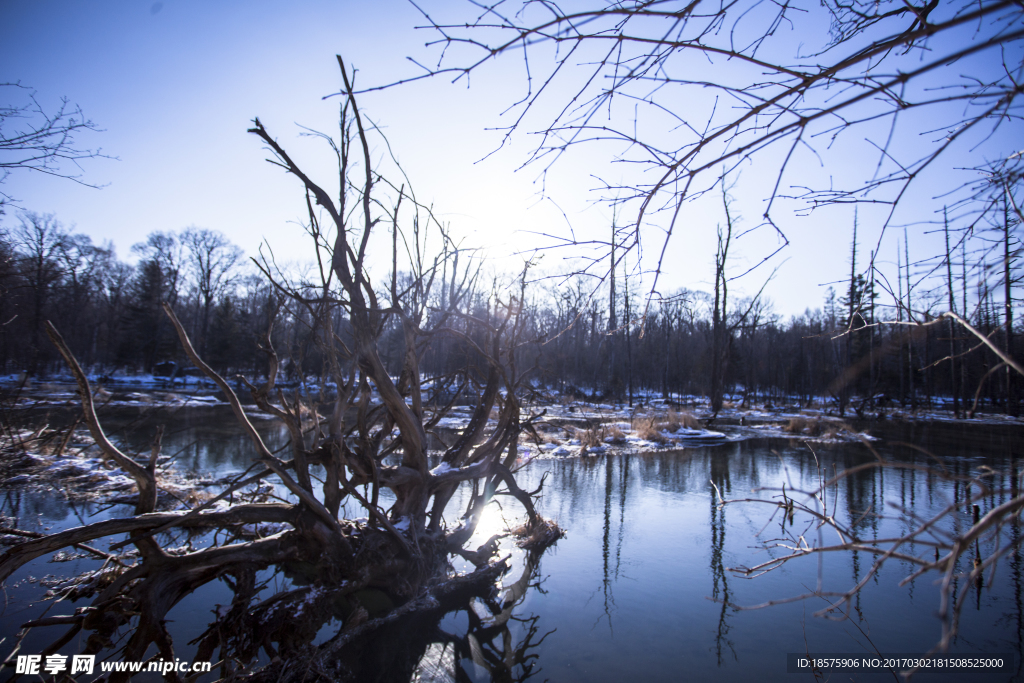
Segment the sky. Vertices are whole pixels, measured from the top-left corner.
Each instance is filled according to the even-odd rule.
[[[265,243],[282,263],[311,261],[310,244],[300,225],[307,217],[299,183],[265,161],[269,154],[247,130],[255,116],[312,176],[328,183],[333,174],[331,153],[322,142],[301,135],[303,126],[322,131],[336,131],[338,98],[324,98],[341,88],[336,54],[358,69],[358,85],[387,83],[420,73],[409,57],[426,61],[432,53],[424,44],[433,38],[416,9],[404,0],[271,3],[228,0],[86,3],[0,0],[0,82],[17,82],[35,89],[43,107],[53,110],[65,96],[104,132],[83,134],[76,142],[117,158],[84,160],[80,178],[98,189],[34,173],[13,174],[2,188],[25,210],[51,214],[99,244],[112,242],[120,259],[134,260],[130,248],[152,231],[174,231],[192,225],[221,231],[252,256]],[[523,93],[522,63],[510,58],[487,67],[467,83],[438,78],[362,95],[359,106],[385,132],[421,202],[431,204],[464,244],[485,247],[501,268],[516,268],[524,252],[546,243],[541,234],[605,235],[612,218],[610,208],[595,203],[594,174],[609,176],[608,158],[597,148],[569,156],[542,178],[537,167],[520,168],[534,141],[520,134],[493,156],[502,134],[491,129],[508,124],[507,108]],[[778,312],[789,316],[822,305],[827,285],[847,278],[853,211],[840,206],[803,217],[787,215],[788,247],[767,265],[781,267],[766,291]],[[669,245],[660,290],[711,288],[720,198],[694,206]],[[755,227],[763,208],[763,194],[774,178],[762,168],[743,169],[734,193],[741,227]],[[735,243],[733,273],[741,272],[775,250],[779,238],[763,228]],[[843,175],[846,164],[867,163],[863,140],[853,136],[829,148],[828,172]],[[878,214],[867,209],[861,217],[862,263],[877,237]],[[770,271],[766,266],[732,284],[733,294],[754,293]],[[542,263],[548,273],[568,266],[577,254],[564,250],[547,252]],[[912,258],[935,252],[935,238],[913,228]],[[902,232],[892,230],[883,240],[881,261],[893,261]],[[933,218],[936,204],[927,190],[913,201],[918,215]],[[424,6],[458,15],[460,3],[435,1]],[[645,244],[645,267],[661,245],[653,239]],[[16,209],[0,220],[9,227],[18,220]]]

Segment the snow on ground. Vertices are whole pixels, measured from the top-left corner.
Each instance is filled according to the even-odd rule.
[[[448,416],[442,418],[438,421],[437,426],[443,428],[458,429],[465,428],[471,422],[469,417]]]
[[[93,399],[97,408],[112,407],[173,407],[227,405],[220,395],[211,393],[196,394],[167,390],[129,391],[111,390],[105,387],[94,387]],[[80,402],[78,395],[71,385],[56,385],[49,383],[27,388],[6,397],[8,406],[15,409],[24,409],[42,406],[77,406]]]
[[[135,481],[111,461],[105,460],[88,431],[81,427],[70,434],[45,428],[35,431],[20,430],[4,434],[0,440],[0,488],[25,488],[58,491],[70,501],[95,501],[108,504],[136,505],[138,496]],[[174,459],[166,455],[157,462],[158,509],[180,509],[184,506],[193,507],[209,499],[233,478],[229,476],[213,479],[168,465]],[[252,487],[236,493],[236,498],[249,497],[265,498],[272,488],[266,485],[263,490]],[[251,529],[252,534],[264,536],[277,532],[268,527]],[[223,509],[229,505],[226,501],[219,501],[210,509]]]
[[[942,421],[956,419],[950,411],[938,409],[913,411],[889,407],[866,413],[855,428],[849,424],[858,417],[852,410],[843,419],[820,407],[803,408],[796,400],[744,406],[736,395],[714,416],[705,398],[682,397],[688,405],[658,399],[634,405],[582,401],[575,397],[524,407],[524,420],[542,408],[547,412],[535,423],[544,443],[535,444],[540,458],[595,455],[608,452],[623,453],[708,446],[753,438],[782,438],[828,443],[877,440],[864,429],[875,419]],[[960,421],[978,424],[1024,424],[1024,420],[998,415],[987,414]],[[580,434],[593,432],[593,438],[582,437],[582,443],[598,443],[596,447],[582,447]],[[562,398],[548,393],[549,400]]]
[[[519,463],[535,459],[578,457],[712,446],[750,438],[781,438],[830,442],[875,440],[870,435],[850,427],[822,402],[805,407],[795,398],[745,405],[740,396],[730,396],[717,416],[712,415],[706,397],[678,396],[674,402],[651,396],[631,407],[626,403],[592,402],[546,390],[542,402],[523,405],[522,421],[545,411],[534,423],[540,440],[526,432],[521,437]],[[76,434],[60,457],[33,452],[18,456],[6,464],[6,485],[52,486],[57,480],[69,482],[67,489],[86,497],[129,502],[134,493],[134,483],[125,474],[100,461],[96,448]],[[206,379],[187,378],[189,385],[185,388],[153,375],[94,377],[97,406],[197,407],[226,405],[219,395],[210,391]],[[8,406],[19,409],[41,405],[75,405],[79,402],[70,377],[56,376],[45,382],[31,382],[19,392],[9,392]],[[926,421],[954,421],[953,411],[945,408],[919,409],[888,407],[868,412],[866,417]],[[197,476],[168,470],[161,475],[167,487],[164,496],[194,497],[202,487]],[[471,407],[456,406],[436,424],[439,429],[454,432],[467,428],[473,411]],[[980,414],[976,418],[959,420],[976,424],[1024,424],[1023,420],[1002,415]],[[23,378],[11,375],[0,377],[0,388],[17,387]],[[247,404],[246,411],[253,419],[276,419]],[[310,393],[320,393],[313,378],[306,378]],[[445,472],[444,466],[434,469],[435,475]],[[488,425],[495,424],[493,413]]]

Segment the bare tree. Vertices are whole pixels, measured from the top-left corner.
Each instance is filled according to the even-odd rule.
[[[1014,290],[1024,278],[1020,265],[1022,237],[1020,233],[1024,220],[1021,208],[1024,191],[1024,161],[1017,155],[998,163],[989,164],[977,170],[979,174],[972,196],[958,205],[969,221],[965,230],[970,233],[977,232],[981,247],[980,260],[986,261],[991,257],[998,265],[990,270],[982,269],[980,276],[987,281],[992,280],[991,289],[1003,292],[1002,318],[1003,350],[1009,355],[1014,355]],[[1004,373],[1004,388],[1006,400],[1006,412],[1015,416],[1019,415],[1018,377],[1007,368]]]
[[[450,286],[439,309],[433,290],[446,249],[433,259],[425,249],[426,231],[441,228],[404,184],[393,185],[373,166],[370,150],[379,133],[356,105],[349,72],[339,58],[346,94],[341,109],[341,138],[332,142],[338,156],[340,186],[334,195],[310,178],[257,118],[250,130],[270,151],[271,161],[300,182],[319,265],[320,282],[292,283],[282,279],[269,258],[260,264],[289,305],[307,310],[310,329],[337,389],[332,401],[324,405],[275,387],[279,361],[268,329],[262,343],[270,368],[265,384],[250,387],[253,401],[283,421],[291,435],[290,458],[271,451],[251,423],[231,386],[200,357],[170,304],[163,305],[190,360],[221,388],[253,449],[253,464],[212,499],[189,510],[157,511],[161,482],[155,466],[160,453],[159,433],[147,461],[138,463],[106,438],[96,415],[87,378],[52,324],[48,332],[76,377],[91,433],[105,455],[133,478],[139,493],[134,515],[87,525],[22,543],[0,556],[0,580],[31,559],[65,546],[127,533],[112,549],[135,545],[137,559],[113,558],[98,582],[93,573],[79,578],[76,597],[93,597],[93,605],[69,615],[27,623],[26,629],[56,623],[70,628],[48,653],[82,631],[90,632],[85,652],[98,652],[119,635],[127,636],[118,655],[127,660],[142,660],[152,644],[166,660],[174,660],[174,647],[164,622],[169,610],[196,588],[223,578],[235,595],[198,639],[197,661],[220,660],[222,678],[250,674],[262,649],[278,659],[253,680],[308,680],[307,671],[330,679],[337,653],[349,640],[405,613],[437,607],[437,598],[474,581],[487,585],[508,566],[494,561],[496,538],[475,549],[464,548],[493,497],[504,494],[522,503],[528,519],[519,533],[525,546],[545,547],[561,533],[534,508],[534,495],[518,487],[514,475],[519,433],[540,415],[524,415],[518,393],[527,369],[517,367],[516,346],[524,341],[521,288],[491,299],[485,311],[466,311],[467,281],[449,264]],[[431,467],[428,438],[453,403],[428,402],[419,363],[429,341],[446,335],[458,339],[468,360],[455,398],[479,389],[469,424]],[[301,566],[309,584],[261,600],[256,571],[270,566],[289,567]],[[373,234],[390,229],[391,278],[378,291],[368,262]],[[381,354],[382,336],[389,321],[398,321],[404,346],[397,378],[385,365]],[[383,617],[372,620],[356,594],[370,586],[386,591],[399,607]],[[318,648],[309,644],[339,602],[350,606],[343,632]],[[219,530],[208,545],[171,553],[167,544],[184,533]],[[450,577],[452,554],[463,555],[480,568],[468,577]],[[251,486],[269,479],[282,488],[279,502],[270,502]],[[231,496],[242,503],[220,510],[213,506]],[[285,525],[282,531],[246,531],[269,524]],[[399,278],[400,262],[406,262],[412,277]],[[403,222],[405,207],[414,215]]]
[[[232,243],[220,232],[193,226],[183,231],[179,239],[187,254],[186,270],[196,294],[200,310],[199,331],[199,352],[204,355],[207,351],[210,322],[210,315],[214,302],[221,297],[235,283],[237,275],[236,269],[243,257],[243,251]]]
[[[746,302],[746,307],[733,312],[731,321],[728,306],[728,283],[727,268],[729,257],[729,251],[734,239],[735,219],[731,211],[732,198],[729,194],[729,187],[722,185],[722,197],[725,220],[725,231],[719,225],[717,246],[715,258],[715,278],[711,325],[711,354],[709,392],[709,400],[713,415],[717,416],[723,405],[729,360],[733,347],[734,333],[748,322],[753,311],[757,317],[761,309],[763,291],[774,274],[768,278],[754,297]]]
[[[728,359],[732,345],[732,330],[727,328],[728,302],[728,280],[726,273],[728,254],[733,238],[733,221],[730,211],[730,199],[724,185],[722,191],[726,225],[724,233],[719,226],[715,265],[714,302],[712,312],[711,374],[709,395],[712,412],[715,416],[722,409]]]
[[[71,245],[72,238],[65,227],[51,214],[43,215],[27,211],[20,216],[19,225],[12,232],[14,243],[21,253],[19,269],[23,276],[29,297],[29,326],[31,337],[31,354],[27,369],[31,376],[39,371],[42,350],[44,315],[53,287],[63,276],[63,265],[60,257]]]
[[[64,97],[56,111],[47,111],[39,102],[35,91],[18,83],[0,83],[0,92],[4,102],[0,107],[0,186],[14,170],[27,170],[70,179],[81,184],[92,186],[82,180],[80,160],[105,156],[100,149],[81,148],[75,138],[82,133],[99,131],[96,125],[85,117],[80,107],[72,104]],[[0,214],[4,205],[13,199],[0,189]]]

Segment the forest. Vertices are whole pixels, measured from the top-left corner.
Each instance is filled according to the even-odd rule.
[[[849,282],[838,291],[829,286],[823,305],[787,320],[774,312],[770,298],[759,296],[730,300],[721,286],[716,310],[715,293],[684,289],[649,301],[626,272],[607,271],[600,286],[585,272],[544,277],[531,270],[524,292],[524,324],[532,341],[517,351],[535,365],[530,378],[535,385],[594,399],[629,402],[654,397],[681,401],[729,397],[739,403],[816,403],[838,413],[873,414],[891,408],[949,407],[958,415],[981,409],[1019,415],[1017,381],[995,353],[953,320],[936,324],[943,312],[953,310],[1010,357],[1020,357],[1021,319],[1013,316],[1021,275],[1019,219],[1007,211],[1004,223],[973,239],[953,233],[949,254],[901,266],[895,299],[860,268],[854,225],[850,226]],[[74,355],[96,376],[151,374],[170,361],[183,368],[189,364],[161,307],[164,301],[174,307],[202,356],[223,375],[266,376],[268,366],[257,344],[269,327],[283,361],[282,376],[286,382],[317,381],[330,375],[329,362],[313,342],[313,322],[306,308],[286,301],[250,259],[216,230],[190,227],[175,233],[153,232],[133,247],[134,265],[119,260],[111,247],[95,246],[89,236],[68,231],[55,216],[24,212],[0,233],[2,301],[0,305],[0,371],[8,375],[46,376],[65,371],[57,350],[45,342],[44,321],[62,321],[63,333]],[[459,312],[467,316],[485,315],[498,293],[515,284],[516,274],[501,273],[477,263]],[[465,369],[466,349],[456,338],[433,339],[420,367],[429,376],[444,377]],[[390,372],[397,375],[406,351],[399,321],[387,320],[381,339],[381,355]],[[448,263],[442,263],[441,282],[428,307],[443,311]],[[398,276],[410,282],[411,271]]]

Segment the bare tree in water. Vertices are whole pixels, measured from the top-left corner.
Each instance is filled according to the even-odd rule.
[[[526,522],[518,531],[524,546],[543,549],[561,534],[555,525],[539,517],[532,494],[519,488],[514,477],[519,432],[538,416],[523,414],[520,392],[528,368],[518,367],[515,351],[524,338],[522,288],[494,298],[482,310],[471,309],[472,270],[459,270],[449,247],[433,258],[426,249],[428,234],[444,241],[437,223],[405,185],[389,182],[371,164],[371,147],[379,133],[357,106],[349,72],[339,57],[344,89],[339,140],[324,136],[338,157],[340,187],[331,193],[307,175],[258,118],[250,130],[270,151],[270,161],[298,181],[308,212],[308,231],[317,251],[318,281],[293,283],[282,279],[270,259],[260,262],[285,304],[308,312],[310,342],[322,359],[321,387],[336,386],[334,399],[319,403],[275,386],[280,363],[268,329],[261,346],[270,367],[265,384],[250,387],[253,402],[285,423],[291,438],[288,454],[269,450],[230,385],[202,360],[170,305],[164,307],[190,360],[219,386],[251,444],[252,465],[213,497],[186,509],[162,510],[159,432],[150,455],[139,462],[107,439],[95,413],[91,386],[57,330],[51,324],[48,332],[77,379],[90,432],[105,456],[133,478],[139,493],[133,514],[27,540],[0,556],[0,579],[39,556],[73,545],[105,559],[104,569],[78,577],[65,597],[92,600],[90,606],[27,623],[24,630],[57,625],[67,629],[43,654],[50,654],[77,637],[88,654],[114,650],[118,660],[143,661],[154,646],[161,660],[176,659],[165,617],[187,595],[212,582],[223,581],[234,594],[199,637],[196,661],[218,661],[222,679],[271,680],[337,680],[336,658],[346,642],[406,613],[437,608],[437,598],[471,584],[488,586],[508,565],[495,559],[495,538],[476,549],[465,548],[487,506],[497,494],[517,499],[526,510]],[[419,362],[428,344],[447,337],[456,340],[467,362],[449,377],[423,378]],[[433,469],[428,456],[429,439],[445,415],[459,399],[471,403],[470,423],[444,450]],[[384,330],[396,322],[404,348],[397,368],[387,368],[380,347]],[[369,255],[383,243],[390,250],[391,280],[376,284],[370,278]],[[292,589],[265,597],[260,570],[274,566],[295,580]],[[340,608],[345,623],[334,639],[316,648],[309,643]],[[383,592],[393,608],[384,615],[366,602],[367,591]],[[449,561],[460,554],[479,569],[456,577]],[[86,544],[126,535],[107,552]],[[253,674],[261,651],[275,659],[267,669]],[[268,496],[268,479],[279,486],[275,503]],[[126,680],[130,673],[113,673],[110,680]],[[205,533],[203,543],[182,542]],[[114,554],[132,545],[135,552]]]

